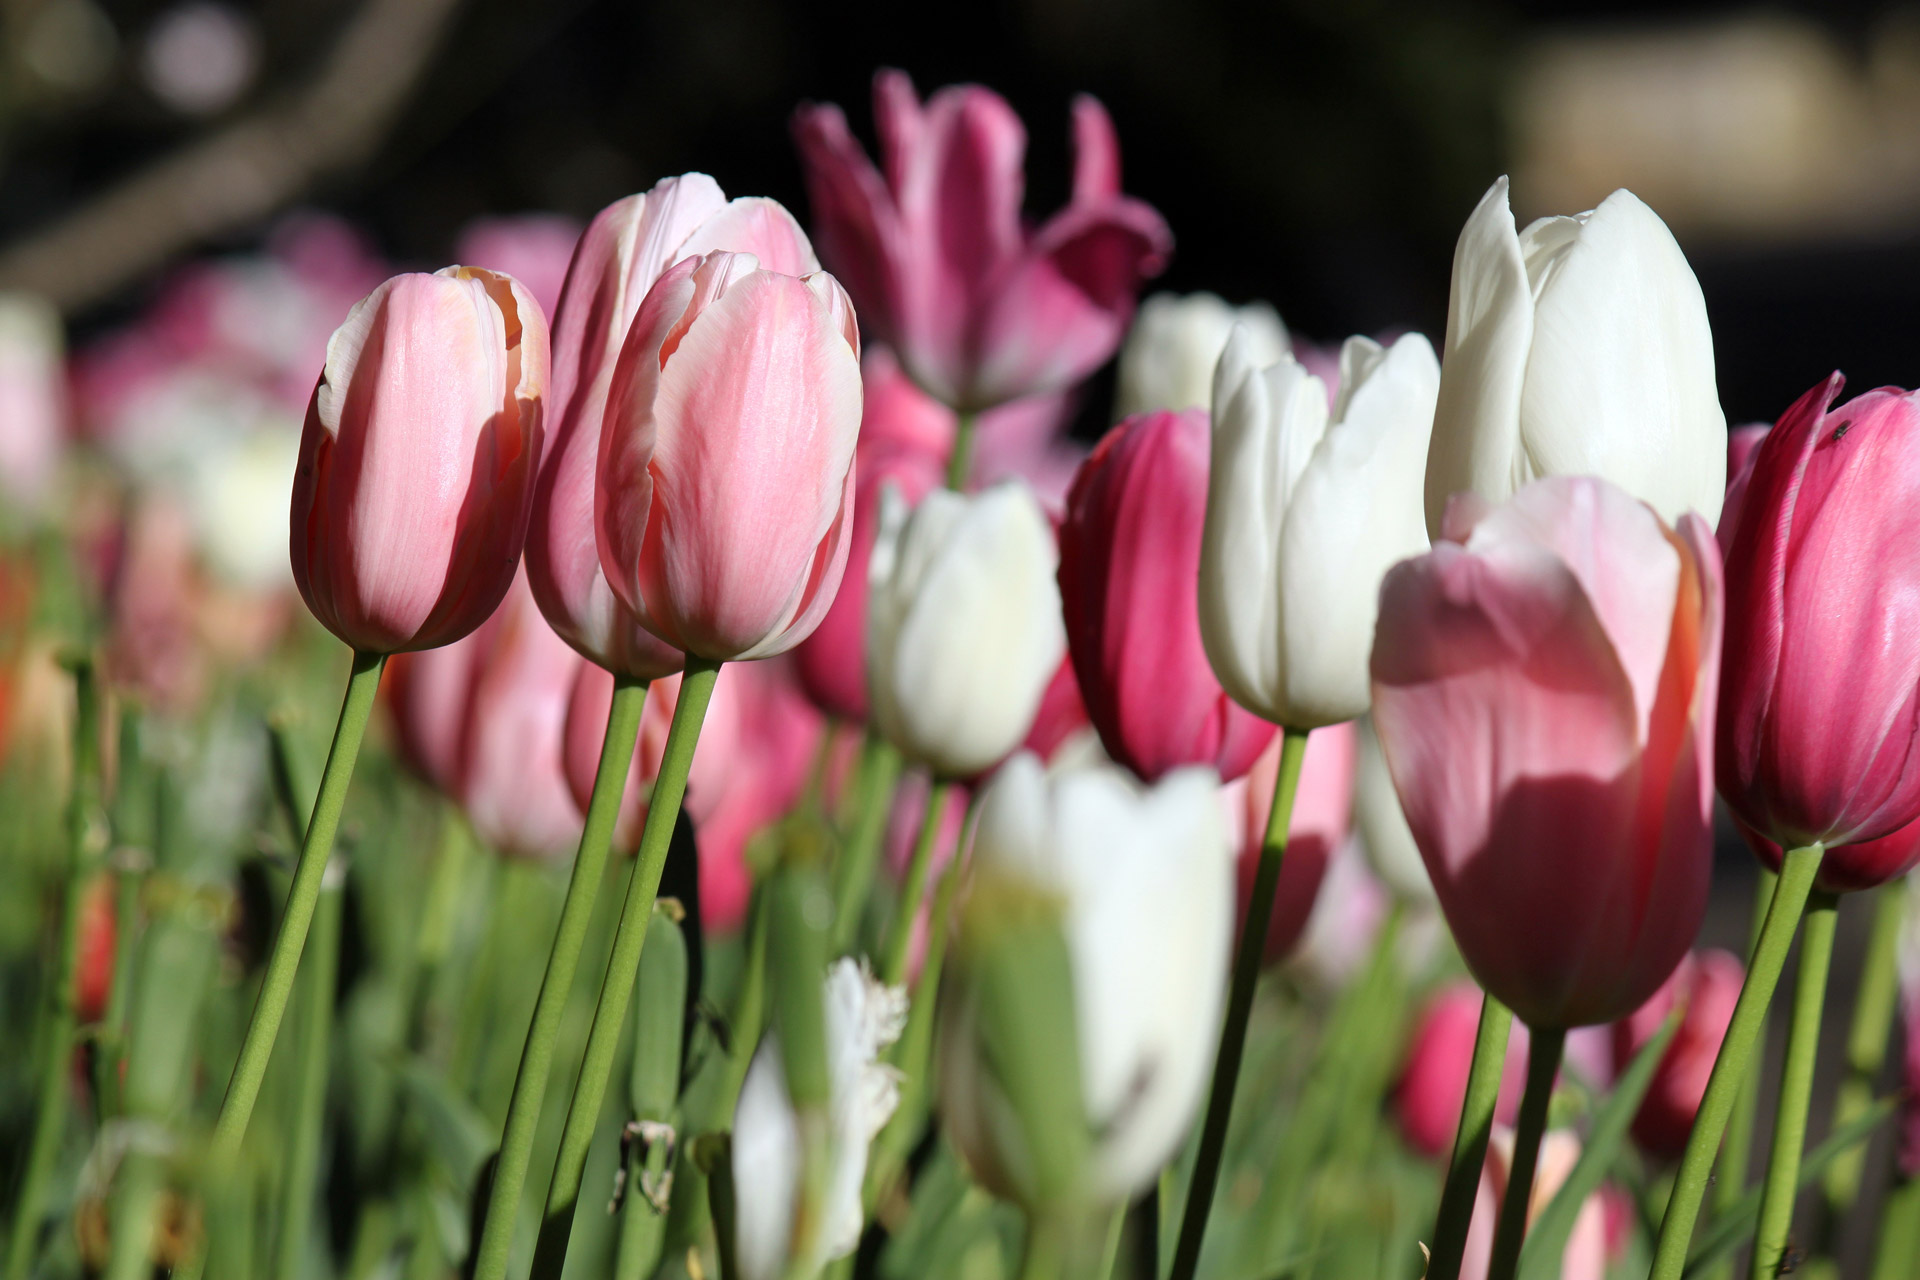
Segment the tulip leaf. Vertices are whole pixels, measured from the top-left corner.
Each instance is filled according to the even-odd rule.
[[[463,1190],[471,1187],[481,1168],[493,1152],[496,1139],[486,1119],[437,1072],[417,1058],[409,1057],[399,1064],[399,1078],[415,1114],[422,1119],[428,1150],[441,1162],[456,1185]]]
[[[1561,1260],[1581,1209],[1611,1168],[1660,1062],[1679,1029],[1685,1009],[1675,1006],[1656,1034],[1640,1049],[1596,1114],[1586,1143],[1571,1172],[1528,1232],[1522,1251],[1519,1270],[1522,1280],[1550,1280],[1558,1274]]]

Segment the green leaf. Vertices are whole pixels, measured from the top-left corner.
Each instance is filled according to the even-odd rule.
[[[400,1064],[399,1077],[413,1110],[424,1122],[427,1149],[443,1164],[460,1189],[470,1188],[483,1163],[492,1155],[496,1142],[493,1130],[475,1108],[439,1074],[416,1059],[409,1059]]]

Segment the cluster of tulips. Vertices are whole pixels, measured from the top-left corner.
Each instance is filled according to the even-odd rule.
[[[462,1275],[561,1277],[579,1219],[600,1212],[589,1153],[619,1129],[617,1276],[851,1277],[927,1196],[989,1193],[1025,1219],[1010,1252],[1024,1278],[1113,1276],[1125,1237],[1144,1236],[1140,1280],[1236,1274],[1208,1229],[1224,1199],[1261,976],[1312,932],[1356,955],[1320,1082],[1329,1133],[1375,997],[1395,980],[1433,903],[1474,982],[1438,993],[1411,1039],[1395,1101],[1408,1143],[1449,1166],[1422,1249],[1382,1259],[1400,1277],[1602,1276],[1619,1257],[1608,1197],[1624,1132],[1677,1167],[1648,1220],[1655,1280],[1700,1274],[1750,1238],[1755,1278],[1785,1274],[1805,1253],[1793,1214],[1804,1181],[1840,1169],[1895,1106],[1871,1093],[1894,1023],[1905,886],[1920,837],[1920,399],[1886,388],[1843,402],[1837,373],[1764,428],[1726,430],[1701,290],[1665,224],[1630,193],[1517,230],[1501,179],[1460,234],[1443,352],[1416,332],[1319,351],[1292,341],[1270,308],[1137,294],[1173,250],[1159,214],[1121,191],[1118,141],[1097,102],[1075,102],[1072,198],[1037,228],[1021,220],[1024,131],[1005,101],[975,86],[918,95],[894,72],[876,80],[877,169],[832,105],[797,113],[813,236],[783,207],[689,172],[607,206],[579,236],[551,315],[513,274],[474,265],[388,278],[346,314],[309,399],[290,504],[292,577],[313,616],[353,651],[344,703],[317,786],[282,780],[299,853],[205,1148],[186,1162],[126,1131],[105,1204],[108,1276],[239,1274],[182,1206],[222,1203],[304,972],[340,963],[337,840],[364,734],[384,699],[401,755],[497,851],[573,860],[518,1056],[508,1106],[474,1190]],[[1834,1144],[1803,1156],[1839,896],[1882,889]],[[83,679],[67,929],[46,1059],[58,1095],[88,983],[102,747]],[[1750,955],[1693,951],[1709,901],[1716,791],[1766,868]],[[1765,1179],[1743,1200],[1761,1031],[1795,937],[1801,951]],[[11,1224],[9,1279],[28,1272],[46,1221],[61,1107],[46,1104]],[[1360,837],[1391,900],[1384,923],[1325,917],[1356,786]],[[1083,382],[1119,351],[1116,424],[1084,458],[1058,435]],[[1893,1253],[1920,1247],[1920,1112],[1882,1214]],[[706,934],[741,937],[726,1008],[701,999]],[[1303,1195],[1319,1152],[1297,1124],[1266,1161]],[[562,1031],[583,958],[602,968],[585,1039]],[[158,1121],[175,1102],[134,1077],[128,1114]],[[1584,1126],[1552,1104],[1571,1078],[1595,1087]],[[592,940],[597,897],[621,885],[612,939]]]

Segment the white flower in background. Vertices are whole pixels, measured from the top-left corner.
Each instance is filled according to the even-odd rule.
[[[1370,717],[1360,719],[1354,804],[1354,823],[1371,869],[1392,892],[1411,903],[1433,903],[1435,896],[1430,877],[1409,828]]]
[[[286,511],[299,455],[299,436],[271,425],[225,443],[184,477],[197,543],[210,568],[221,578],[237,586],[262,590],[283,587],[291,582]]]
[[[1023,741],[1066,648],[1056,569],[1059,557],[1051,526],[1031,492],[1011,481],[971,495],[935,489],[909,512],[897,489],[883,488],[879,529],[871,559],[867,626],[869,695],[874,726],[909,757],[944,777],[969,777],[997,763]]]
[[[1429,534],[1437,535],[1447,500],[1455,492],[1474,491],[1496,504],[1535,479],[1551,475],[1598,475],[1650,504],[1669,523],[1690,509],[1715,524],[1724,493],[1728,433],[1716,390],[1712,339],[1700,286],[1671,232],[1656,214],[1627,190],[1617,190],[1590,213],[1538,219],[1516,234],[1504,177],[1495,182],[1467,221],[1456,246],[1441,384],[1424,489]]]
[[[1001,769],[982,795],[971,864],[974,885],[1007,880],[1059,898],[1070,964],[1086,1129],[1091,1141],[1084,1177],[1086,1193],[1104,1204],[1127,1199],[1148,1185],[1184,1141],[1208,1080],[1225,996],[1234,920],[1234,853],[1213,770],[1179,769],[1149,789],[1116,766],[1046,771],[1031,753],[1020,753]],[[992,1179],[1017,1178],[1020,1156],[996,1149],[1002,1131],[993,1121],[1006,1105],[972,1030],[977,1014],[967,1000],[944,1000],[936,1075],[947,1130],[975,1170]]]
[[[0,294],[0,491],[13,506],[36,510],[46,508],[65,442],[68,413],[64,359],[64,329],[55,308],[35,294]]]
[[[905,989],[881,984],[851,958],[835,961],[826,975],[825,1010],[830,1096],[830,1168],[816,1257],[805,1261],[808,1274],[854,1251],[864,1222],[861,1194],[870,1143],[891,1116],[898,1102],[899,1082],[894,1069],[879,1062],[879,1055],[901,1035],[908,1010]],[[732,1139],[732,1163],[736,1197],[736,1258],[743,1280],[778,1280],[788,1269],[802,1158],[800,1124],[786,1093],[784,1066],[776,1037],[770,1031],[754,1055],[736,1107]]]
[[[1214,372],[1223,349],[1236,326],[1245,331],[1252,361],[1261,368],[1278,362],[1290,349],[1289,332],[1272,306],[1261,301],[1238,307],[1209,292],[1180,295],[1162,292],[1148,297],[1141,305],[1118,358],[1114,414],[1116,420],[1140,412],[1167,409],[1208,408],[1212,401]]]
[[[1309,729],[1353,719],[1369,706],[1368,668],[1381,579],[1392,563],[1428,549],[1420,496],[1440,368],[1425,337],[1410,333],[1386,348],[1366,337],[1350,337],[1340,353],[1340,390],[1330,412],[1324,385],[1289,355],[1265,369],[1257,365],[1255,344],[1238,331],[1221,356],[1215,382],[1211,471],[1200,564],[1199,607],[1202,637],[1212,667],[1227,693],[1247,709],[1290,728]]]

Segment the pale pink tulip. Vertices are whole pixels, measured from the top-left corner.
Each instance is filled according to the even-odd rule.
[[[1681,1023],[1658,1064],[1648,1090],[1632,1123],[1635,1141],[1650,1154],[1673,1160],[1683,1152],[1746,976],[1739,958],[1716,948],[1685,956],[1670,978],[1643,1006],[1611,1028],[1615,1069],[1623,1070],[1659,1031],[1677,1004],[1683,1010]]]
[[[1433,551],[1394,567],[1383,584],[1372,666],[1374,722],[1391,774],[1452,932],[1476,979],[1535,1027],[1567,1027],[1615,1020],[1641,1005],[1665,980],[1697,934],[1705,908],[1711,865],[1711,766],[1721,627],[1720,561],[1705,522],[1683,515],[1677,533],[1622,490],[1594,478],[1553,478],[1530,484],[1497,510],[1470,499],[1454,501]]]
[[[1459,1272],[1462,1280],[1486,1280],[1490,1269],[1492,1249],[1511,1169],[1515,1139],[1512,1130],[1496,1124],[1488,1149]],[[1605,1204],[1597,1191],[1582,1204],[1560,1262],[1559,1280],[1604,1280],[1608,1262],[1608,1239]],[[1552,1200],[1578,1163],[1582,1144],[1570,1130],[1554,1130],[1543,1135],[1527,1215],[1531,1224]]]
[[[1265,944],[1264,958],[1271,964],[1291,952],[1306,926],[1332,855],[1347,838],[1358,759],[1358,735],[1352,722],[1315,730],[1309,737],[1289,824],[1288,840]],[[1282,742],[1277,736],[1255,761],[1244,778],[1223,788],[1222,793],[1234,810],[1242,834],[1238,870],[1239,919],[1244,920],[1272,805]]]
[[[355,307],[329,344],[327,362],[308,409],[291,503],[291,565],[300,593],[321,623],[357,650],[386,653],[445,645],[477,628],[504,598],[519,562],[540,453],[549,361],[546,320],[527,292],[510,278],[480,269],[450,268],[436,274],[394,276]]]
[[[820,272],[800,277],[762,268],[754,255],[717,251],[682,261],[662,274],[644,299],[623,347],[611,386],[597,473],[595,523],[601,564],[616,597],[653,633],[683,651],[713,660],[757,658],[783,652],[810,635],[834,599],[847,559],[855,492],[853,464],[861,401],[857,330],[850,302],[833,278]]]
[[[795,115],[795,133],[806,172],[815,226],[826,259],[852,291],[877,339],[891,344],[916,382],[950,407],[973,412],[1026,396],[1069,389],[1110,357],[1126,333],[1141,282],[1161,270],[1172,244],[1165,222],[1148,205],[1120,194],[1119,152],[1111,121],[1095,99],[1082,95],[1073,103],[1076,159],[1072,200],[1062,212],[1031,232],[1021,219],[1025,130],[1005,99],[980,86],[948,86],[922,105],[905,73],[884,69],[875,78],[874,108],[884,172],[873,167],[836,105],[804,105]]]

